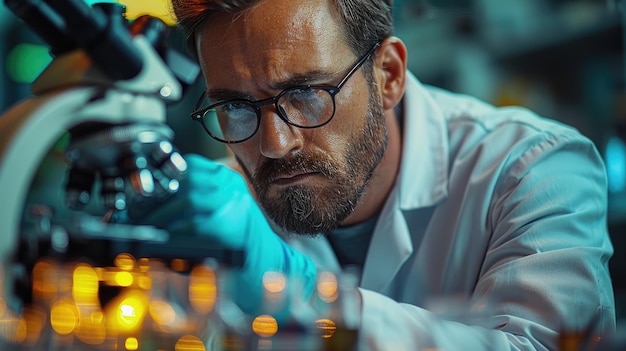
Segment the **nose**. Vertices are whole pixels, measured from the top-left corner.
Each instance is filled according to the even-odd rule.
[[[260,149],[261,154],[268,158],[278,159],[286,157],[297,152],[302,148],[304,143],[302,130],[285,122],[277,113],[275,107],[270,105],[261,109],[262,113],[259,127]]]

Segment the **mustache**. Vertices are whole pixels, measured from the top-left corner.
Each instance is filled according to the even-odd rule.
[[[317,172],[327,177],[331,178],[338,172],[336,167],[332,161],[325,157],[319,155],[303,154],[299,154],[287,159],[265,159],[261,165],[259,166],[254,174],[253,179],[260,184],[269,184],[276,179],[288,174],[299,173]]]

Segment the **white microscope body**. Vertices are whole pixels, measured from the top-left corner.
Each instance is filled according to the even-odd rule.
[[[90,171],[95,179],[82,185],[84,189],[65,189],[74,207],[80,207],[89,201],[88,188],[100,179],[103,188],[109,187],[108,199],[103,200],[110,211],[124,210],[129,199],[124,195],[129,189],[143,195],[153,196],[159,191],[171,194],[177,191],[177,176],[184,174],[186,164],[170,143],[174,133],[166,124],[166,104],[181,99],[184,90],[179,80],[147,37],[140,33],[131,34],[124,28],[112,28],[114,24],[105,24],[107,33],[115,44],[122,43],[134,51],[137,70],[129,77],[120,77],[101,67],[89,52],[77,47],[56,57],[32,85],[33,96],[12,107],[0,117],[0,261],[3,269],[1,297],[11,305],[19,305],[14,292],[14,280],[20,268],[15,259],[28,253],[22,242],[37,241],[36,235],[52,235],[49,222],[54,216],[54,208],[44,216],[39,228],[28,228],[25,223],[30,211],[27,204],[32,182],[44,159],[61,137],[70,133],[71,141],[65,155],[69,166]],[[167,240],[167,233],[149,228],[136,228],[122,231],[110,230],[115,224],[106,225],[90,216],[78,216],[79,220],[67,223],[89,234],[130,235],[160,241]],[[52,0],[49,5],[61,11],[76,10],[89,22],[91,15],[98,15],[95,22],[106,23],[106,15],[100,12],[91,13],[85,3],[68,0],[66,5]],[[45,2],[34,2],[26,9],[28,1],[5,1],[17,13],[40,11]],[[122,57],[110,57],[106,60],[122,60],[116,64],[122,68],[124,64]],[[123,165],[124,157],[129,158],[132,164]],[[69,22],[62,30],[71,31]],[[58,189],[60,197],[64,190]]]

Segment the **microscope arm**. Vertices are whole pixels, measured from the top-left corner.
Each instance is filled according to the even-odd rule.
[[[166,125],[166,99],[177,100],[182,94],[182,87],[173,75],[168,72],[159,55],[142,35],[138,35],[133,40],[142,51],[144,66],[135,79],[123,81],[109,81],[91,62],[90,58],[80,51],[68,53],[56,58],[33,84],[34,96],[24,100],[8,110],[0,118],[0,192],[1,196],[0,217],[0,263],[5,270],[10,269],[18,249],[28,197],[33,179],[39,170],[43,160],[60,138],[76,127],[87,124],[97,124],[103,126],[133,125],[142,123],[152,125],[165,132],[162,139],[172,139],[173,133]],[[4,279],[10,279],[11,272],[6,272]],[[60,197],[63,189],[59,189]]]

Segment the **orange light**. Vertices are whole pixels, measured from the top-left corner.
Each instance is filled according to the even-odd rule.
[[[54,297],[57,292],[57,288],[58,284],[57,279],[57,266],[52,260],[46,259],[41,259],[36,262],[33,268],[32,273],[33,293],[37,298],[44,299],[49,299]]]
[[[275,318],[270,315],[259,315],[253,320],[252,325],[252,329],[254,333],[262,337],[266,337],[267,338],[271,337],[277,333],[278,329],[278,324]]]
[[[182,272],[187,271],[189,267],[189,263],[187,260],[181,259],[173,259],[170,264],[173,271],[178,272]]]
[[[338,282],[336,277],[333,273],[329,272],[320,272],[318,278],[317,287],[317,291],[320,298],[324,301],[329,303],[337,300],[338,296]]]
[[[57,302],[52,305],[50,313],[50,320],[53,330],[60,335],[66,335],[72,333],[78,325],[78,312],[76,306],[72,301],[65,299]]]
[[[187,335],[182,337],[176,342],[175,347],[175,351],[207,351],[203,343],[200,339],[195,336],[191,335]]]
[[[96,271],[89,265],[85,264],[79,264],[75,266],[73,274],[73,296],[77,303],[93,303],[98,299],[99,281]]]
[[[136,266],[136,262],[135,257],[130,254],[126,253],[122,253],[117,255],[114,261],[115,266],[123,270],[128,271],[132,270]]]
[[[150,260],[147,258],[140,258],[138,261],[139,270],[144,273],[148,271],[150,268]]]
[[[200,313],[206,314],[212,311],[217,297],[216,275],[212,269],[206,266],[197,266],[191,271],[189,283],[189,299],[190,303],[195,310]]]
[[[265,272],[262,279],[264,288],[268,291],[272,293],[278,293],[282,292],[285,288],[287,283],[286,279],[283,273],[277,272],[269,271]]]
[[[316,321],[317,327],[321,332],[321,337],[326,339],[332,337],[336,330],[336,326],[335,322],[329,319],[319,319],[317,320]]]

